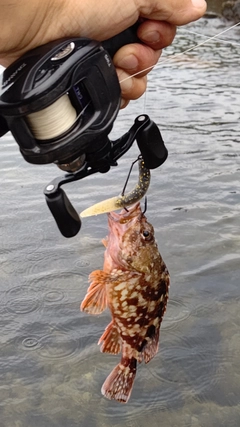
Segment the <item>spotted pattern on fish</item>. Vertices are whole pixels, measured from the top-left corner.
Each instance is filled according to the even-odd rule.
[[[113,212],[109,214],[109,235],[103,242],[106,247],[103,270],[96,270],[89,275],[90,285],[86,296],[81,305],[81,309],[92,314],[99,314],[108,306],[112,315],[112,320],[104,332],[99,341],[101,345],[101,351],[113,354],[122,353],[121,360],[107,378],[102,387],[102,394],[110,399],[114,399],[120,402],[127,402],[131,393],[138,363],[144,362],[148,363],[155,355],[158,350],[160,325],[167,305],[169,284],[169,274],[166,266],[159,252],[154,236],[154,229],[143,214],[139,202],[128,211],[123,211],[119,214]]]

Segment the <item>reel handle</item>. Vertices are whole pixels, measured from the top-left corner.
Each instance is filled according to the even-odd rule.
[[[142,43],[138,37],[137,36],[137,30],[140,22],[136,22],[135,24],[113,37],[102,42],[101,43],[105,50],[107,50],[111,57],[113,58],[113,57],[118,50],[122,47],[127,44],[136,43]]]
[[[0,116],[0,137],[1,137],[6,134],[9,130],[7,123],[4,117]]]
[[[47,194],[47,191],[45,191],[45,196],[46,202],[54,218],[61,233],[64,237],[69,238],[75,236],[79,231],[81,227],[81,222],[80,217],[74,208],[63,189],[59,187],[54,194]]]
[[[154,169],[162,165],[166,160],[168,156],[168,151],[165,145],[163,140],[159,129],[155,122],[150,119],[147,124],[142,130],[141,132],[136,135],[136,139],[138,146],[143,158],[145,163],[145,167],[148,169]]]

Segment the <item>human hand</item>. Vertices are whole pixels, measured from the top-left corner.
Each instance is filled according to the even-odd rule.
[[[138,27],[138,36],[143,44],[133,44],[122,47],[116,54],[113,59],[120,80],[128,76],[139,72],[144,69],[148,69],[136,77],[124,81],[121,85],[122,93],[122,106],[126,106],[130,99],[135,99],[142,95],[146,88],[146,77],[150,67],[154,66],[158,60],[161,53],[160,49],[166,47],[173,41],[177,25],[183,25],[201,17],[205,11],[206,5],[204,0],[192,0],[195,5],[189,0],[133,0],[105,0],[21,0],[15,2],[9,0],[0,0],[0,7],[1,11],[0,20],[1,35],[0,40],[0,64],[7,66],[27,51],[52,40],[64,37],[87,37],[102,41],[107,39],[121,32],[132,25],[141,17],[147,19]]]

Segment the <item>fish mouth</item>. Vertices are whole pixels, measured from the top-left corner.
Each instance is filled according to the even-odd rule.
[[[115,211],[108,213],[108,222],[109,230],[111,231],[112,235],[112,240],[113,238],[117,240],[119,245],[121,245],[121,239],[127,230],[131,227],[138,221],[142,218],[142,213],[140,203],[138,202],[130,208],[128,209],[123,209],[120,213],[116,213]]]
[[[141,207],[140,202],[137,202],[136,204],[127,209],[126,208],[122,209],[120,213],[113,211],[109,213],[108,212],[108,217],[111,222],[118,222],[122,224],[126,223],[141,215],[142,215]]]

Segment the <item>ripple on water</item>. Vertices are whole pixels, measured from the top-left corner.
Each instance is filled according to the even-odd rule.
[[[35,350],[38,346],[39,348],[39,342],[38,338],[34,337],[29,337],[25,338],[22,342],[22,344],[26,349],[31,350]]]
[[[65,297],[64,293],[60,291],[56,290],[52,289],[54,290],[48,291],[50,292],[45,293],[44,298],[45,301],[49,303],[59,302],[63,300]]]
[[[75,301],[80,301],[81,297],[83,297],[84,289],[84,285],[87,284],[87,279],[83,276],[71,271],[61,270],[56,268],[55,270],[50,270],[42,271],[29,275],[28,278],[31,288],[35,290],[40,296],[45,306],[49,306],[51,304],[61,304],[62,308],[66,302],[70,300]]]
[[[216,386],[217,380],[216,376],[219,368],[225,361],[225,357],[218,345],[217,335],[217,331],[212,331],[210,327],[208,333],[199,330],[198,336],[193,335],[183,336],[172,331],[168,332],[167,339],[160,343],[160,351],[147,367],[154,379],[158,381],[161,386],[158,392],[159,401],[165,401],[168,397],[172,403],[179,398],[174,392],[180,388],[180,395],[185,396],[194,394],[199,400],[204,400],[212,388]],[[211,340],[211,333],[213,335]]]
[[[79,347],[79,340],[72,338],[70,332],[54,332],[40,338],[35,346],[40,357],[48,359],[65,359],[73,356],[77,351]],[[31,343],[31,338],[29,338],[29,339]]]
[[[89,267],[91,264],[92,263],[88,260],[83,259],[79,259],[75,262],[74,266],[75,264],[75,267],[82,269],[80,270],[87,268],[85,269],[89,269]]]
[[[73,329],[67,329],[59,325],[48,328],[49,332],[41,335],[31,334],[31,327],[28,328],[29,335],[22,336],[21,341],[21,347],[28,351],[30,350],[35,351],[38,358],[49,360],[51,366],[55,366],[58,371],[58,362],[64,361],[66,363],[68,358],[70,359],[68,367],[70,365],[75,379],[76,371],[76,366],[79,367],[83,364],[83,368],[79,368],[81,377],[84,373],[94,369],[96,362],[91,363],[91,358],[99,354],[99,350],[97,344],[92,344],[93,341],[97,343],[97,338],[92,336],[84,337],[80,337],[78,331]],[[56,360],[56,365],[51,363]],[[43,324],[41,328],[45,328]]]
[[[167,310],[162,324],[162,329],[171,329],[176,328],[180,321],[181,322],[185,320],[190,316],[192,311],[191,307],[183,302],[182,298],[173,296],[175,297],[169,299],[167,306]]]
[[[7,291],[6,291],[4,299],[4,304],[7,311],[11,313],[21,314],[25,314],[30,313],[39,309],[41,305],[41,301],[40,301],[39,296],[35,291],[27,286],[17,286]]]

